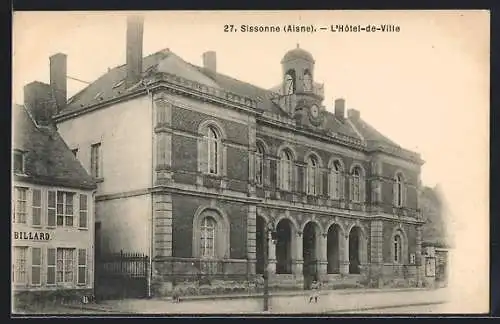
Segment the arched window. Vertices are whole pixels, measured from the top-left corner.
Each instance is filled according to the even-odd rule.
[[[352,201],[357,202],[362,202],[363,196],[363,177],[361,169],[357,166],[353,169],[351,177],[351,197]]]
[[[398,234],[397,233],[394,237],[393,246],[393,259],[394,263],[401,263],[402,261],[402,239],[400,235]]]
[[[265,165],[264,156],[265,152],[263,147],[261,143],[257,143],[257,151],[255,157],[255,170],[256,182],[258,185],[262,185],[264,180],[264,169]]]
[[[312,77],[308,69],[304,71],[303,81],[304,87],[304,91],[312,91]]]
[[[207,216],[202,219],[200,229],[200,256],[203,258],[214,258],[216,255],[215,250],[216,252],[216,232],[217,224],[214,218],[210,216]]]
[[[404,205],[405,188],[404,183],[404,179],[401,173],[397,173],[395,178],[394,191],[394,201],[396,206],[399,207],[403,207]]]
[[[207,157],[206,155],[207,163],[207,172],[211,174],[215,174],[215,175],[219,174],[219,166],[220,144],[220,139],[217,131],[213,126],[209,126],[205,135],[207,148]]]
[[[320,193],[320,169],[318,161],[316,157],[312,156],[310,156],[307,161],[306,179],[307,187],[307,194],[312,195],[316,195]]]
[[[293,173],[293,161],[292,154],[287,150],[283,150],[280,155],[280,164],[279,171],[280,187],[281,189],[290,191],[292,189]]]
[[[330,195],[332,199],[340,199],[342,196],[343,191],[342,188],[343,188],[342,173],[343,172],[341,164],[339,160],[335,160],[332,164],[330,170]]]
[[[294,70],[290,70],[285,74],[284,83],[284,94],[286,95],[290,95],[294,93],[295,93],[295,78],[296,80],[295,72]]]

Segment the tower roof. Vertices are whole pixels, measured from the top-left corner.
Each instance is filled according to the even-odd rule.
[[[288,51],[284,56],[281,62],[282,63],[292,60],[301,59],[306,60],[314,63],[314,59],[312,55],[307,51],[301,48],[300,47],[298,43],[296,48]]]

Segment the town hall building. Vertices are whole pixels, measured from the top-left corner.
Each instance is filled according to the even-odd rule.
[[[97,183],[96,202],[96,245],[102,253],[125,251],[142,252],[152,257],[152,280],[167,288],[176,276],[197,272],[247,277],[265,272],[266,254],[272,284],[301,287],[316,278],[327,284],[355,278],[366,278],[378,284],[397,278],[416,284],[421,280],[420,261],[423,224],[419,208],[420,172],[423,162],[417,153],[404,149],[380,133],[363,120],[359,111],[347,110],[345,99],[337,99],[331,112],[325,107],[323,86],[315,78],[316,65],[313,55],[298,46],[285,53],[281,61],[268,64],[281,64],[282,72],[274,89],[264,89],[217,72],[216,52],[203,52],[203,66],[197,66],[187,62],[168,49],[143,57],[142,51],[143,25],[141,19],[129,19],[127,29],[126,64],[110,70],[67,101],[54,117],[59,133]],[[51,83],[66,97],[66,82],[65,55],[57,53],[51,64]]]

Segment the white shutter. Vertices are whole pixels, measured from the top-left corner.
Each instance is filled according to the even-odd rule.
[[[277,180],[276,187],[280,189],[282,188],[282,175],[281,160],[279,159],[277,159],[275,164],[276,166],[276,176]]]
[[[205,137],[201,137],[198,141],[198,159],[199,171],[203,173],[209,172],[208,171],[208,151],[207,147],[208,143],[207,139]]]
[[[270,162],[269,158],[265,158],[264,161],[263,168],[264,166],[263,175],[264,185],[269,186],[271,181],[270,180],[270,168],[271,170]]]
[[[398,206],[397,201],[397,184],[396,179],[393,179],[393,187],[392,191],[393,199],[393,204],[394,206]]]
[[[366,180],[364,175],[360,175],[360,202],[364,203],[366,200]]]

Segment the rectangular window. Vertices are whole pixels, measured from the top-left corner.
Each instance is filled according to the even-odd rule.
[[[87,228],[87,223],[88,223],[87,219],[88,213],[88,199],[86,194],[80,194],[79,197],[79,206],[80,210],[79,215],[79,227],[82,228]]]
[[[57,283],[73,283],[74,279],[74,253],[75,249],[61,248],[57,250],[57,267],[56,272],[57,270],[56,277]]]
[[[102,178],[102,174],[101,161],[102,158],[101,153],[101,143],[97,143],[92,145],[91,146],[91,175],[95,178],[97,179]]]
[[[25,224],[27,221],[27,195],[28,189],[26,188],[19,187],[15,187],[14,219],[12,220],[16,223],[21,223]]]
[[[41,199],[42,201],[41,194],[41,190],[39,189],[33,189],[32,192],[32,225],[35,226],[40,226],[41,224]]]
[[[54,285],[56,282],[56,249],[52,248],[48,248],[47,251],[47,285]]]
[[[40,285],[41,283],[41,275],[42,257],[42,253],[41,248],[32,247],[32,251],[31,270],[31,281],[32,285]]]
[[[86,284],[87,278],[86,280],[87,274],[87,254],[85,249],[79,249],[78,252],[78,284]]]
[[[71,151],[75,157],[77,157],[79,149],[78,151],[78,148],[74,148],[76,149],[72,149]]]
[[[48,204],[47,215],[47,226],[51,227],[55,227],[56,225],[56,192],[54,191],[48,191],[48,195],[47,200]]]
[[[28,247],[14,247],[13,260],[14,264],[13,265],[13,279],[14,283],[19,284],[23,284],[27,283],[27,259]]]
[[[25,173],[24,172],[24,153],[19,151],[14,151],[13,156],[13,169],[14,173],[21,174]]]
[[[73,226],[74,212],[73,207],[74,193],[69,192],[57,191],[56,201],[57,211],[56,209],[57,217],[57,226]]]

